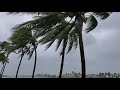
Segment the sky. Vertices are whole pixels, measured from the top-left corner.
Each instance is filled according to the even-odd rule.
[[[107,20],[101,21],[99,19],[99,23],[98,26],[94,30],[87,34],[83,32],[83,37],[85,53],[86,64],[86,68],[87,74],[103,72],[118,73],[120,73],[120,38],[120,13],[118,13],[114,12],[111,16],[106,19]],[[56,52],[54,47],[56,47],[56,44],[53,44],[51,48],[50,47],[47,51],[43,51],[45,50],[45,45],[39,46],[37,50],[38,54],[37,53],[38,58],[37,61],[36,74],[54,74],[58,75],[59,74],[61,58],[59,54],[60,49]],[[0,41],[3,41],[8,39],[11,35],[12,31],[12,27],[13,27],[18,24],[31,20],[33,16],[27,15],[7,15],[6,12],[0,12]],[[73,71],[82,73],[81,72],[81,65],[79,49],[78,47],[75,51],[74,47],[73,49],[70,53],[65,56],[65,62],[64,66],[63,73],[70,73]],[[10,63],[7,64],[4,75],[15,75],[20,58],[17,57],[20,55],[12,54],[11,54],[9,58],[10,59]],[[34,54],[33,56],[29,61],[27,56],[24,57],[20,70],[19,75],[32,75],[32,73],[34,62]],[[0,64],[0,69],[2,66],[2,64]]]

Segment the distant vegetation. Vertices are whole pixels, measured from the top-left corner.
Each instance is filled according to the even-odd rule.
[[[120,78],[120,73],[113,73],[113,74],[109,72],[105,73],[93,74],[88,74],[87,73],[86,78]],[[66,73],[62,75],[62,78],[81,78],[82,75],[79,73],[77,73],[73,71],[72,73]],[[56,75],[44,74],[37,74],[36,73],[35,78],[57,78],[60,76]],[[31,78],[31,75],[22,75],[17,78]],[[3,78],[13,78],[16,76],[10,76],[4,75]]]
[[[120,73],[113,73],[113,74],[109,72],[108,73],[104,73],[94,74],[88,74],[87,73],[86,78],[120,78]],[[82,75],[79,73],[73,72],[71,73],[67,73],[62,75],[62,78],[81,78]],[[56,78],[59,76],[55,75],[43,74],[37,74],[36,77],[45,77],[52,78]]]

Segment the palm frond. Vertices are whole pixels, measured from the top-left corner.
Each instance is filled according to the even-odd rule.
[[[111,13],[112,15],[112,12],[93,12],[93,14],[103,20],[109,17]]]
[[[73,47],[73,42],[74,42],[71,34],[69,37],[68,43],[69,43],[67,54],[68,53],[69,53]]]
[[[67,47],[68,38],[66,38],[68,37],[64,38],[63,43],[62,49],[63,48],[61,52],[60,51],[60,56],[64,54],[65,53],[66,45]]]
[[[98,24],[98,22],[96,18],[91,14],[87,19],[87,27],[86,31],[89,32],[93,30],[95,27],[96,29],[96,27]]]
[[[54,39],[50,41],[48,45],[47,45],[45,50],[46,50],[51,47],[51,46],[55,41],[55,39]]]
[[[32,56],[34,51],[35,51],[35,48],[31,48],[29,55],[28,53],[29,57],[28,60],[31,59]]]
[[[61,44],[63,40],[64,39],[57,39],[56,51],[57,51]]]

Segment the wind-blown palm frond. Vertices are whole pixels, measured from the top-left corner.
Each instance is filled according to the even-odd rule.
[[[68,53],[69,53],[73,47],[73,43],[74,43],[72,36],[69,36],[68,44],[69,43],[67,54]]]
[[[8,59],[5,55],[4,53],[0,53],[0,62],[4,62],[8,60]]]
[[[64,36],[65,38],[67,34],[71,31],[75,24],[75,22],[73,23],[66,23],[66,25],[63,24],[63,26],[61,28],[50,31],[46,34],[46,36],[41,39],[41,42],[44,44],[50,42],[47,46],[46,50],[47,49],[54,43],[54,41],[58,39],[59,40],[60,40],[58,43],[58,45],[56,49],[58,49],[59,46],[62,40],[63,38],[64,40]]]
[[[111,13],[112,15],[112,12],[93,12],[93,16],[94,15],[100,18],[100,19],[104,19],[103,20],[109,17]]]
[[[57,39],[56,51],[57,51],[61,44],[63,40],[64,39]]]
[[[67,36],[63,41],[63,43],[62,48],[63,48],[60,53],[60,55],[61,55],[65,54],[65,50],[67,45],[68,40]]]
[[[89,32],[93,30],[95,27],[96,29],[97,24],[98,26],[98,21],[96,19],[93,15],[90,15],[87,19],[87,27],[86,31]]]

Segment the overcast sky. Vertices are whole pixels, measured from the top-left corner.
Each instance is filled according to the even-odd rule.
[[[84,34],[84,45],[85,51],[86,65],[87,73],[96,73],[103,72],[120,73],[120,29],[120,13],[115,13],[110,16],[110,17],[103,21],[100,21],[99,24],[96,29],[88,34]],[[59,55],[59,51],[57,52],[54,51],[55,43],[51,48],[44,52],[45,46],[40,46],[37,51],[38,51],[38,58],[37,63],[36,74],[42,73],[43,74],[58,74],[59,72],[60,63],[61,58]],[[8,15],[4,12],[1,12],[0,15],[0,41],[3,41],[8,39],[8,37],[10,37],[12,31],[11,28],[17,24],[27,21],[32,19],[32,16],[24,15]],[[77,72],[81,72],[81,65],[79,50],[80,49],[74,50],[74,47],[73,50],[67,55],[65,57],[64,73],[69,73],[73,71]],[[10,63],[6,65],[5,74],[10,75],[15,75],[16,71],[19,61],[18,55],[14,54],[11,54],[10,57]],[[27,75],[31,75],[32,73],[34,61],[34,55],[31,60],[27,60],[27,56],[26,58],[25,56],[21,66],[19,74]],[[2,66],[1,63],[0,66]]]

